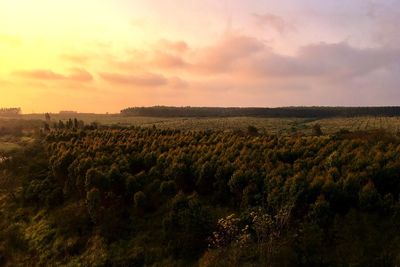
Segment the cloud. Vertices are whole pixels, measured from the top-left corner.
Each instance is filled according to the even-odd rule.
[[[392,47],[400,47],[400,34],[398,30],[398,26],[400,23],[400,1],[368,1],[367,3],[366,16],[371,20],[372,24],[370,27],[372,38],[377,44]]]
[[[265,49],[265,45],[259,40],[255,38],[241,35],[234,35],[230,34],[224,36],[218,43],[213,46],[198,50],[195,58],[194,69],[201,72],[208,73],[216,73],[227,72],[231,70],[233,65],[239,61],[249,57]]]
[[[400,50],[385,47],[361,48],[353,46],[346,42],[332,43],[318,43],[301,46],[296,53],[290,56],[281,54],[273,50],[268,44],[257,38],[235,33],[230,33],[223,36],[215,43],[206,47],[194,49],[190,47],[190,52],[178,53],[156,50],[137,50],[128,52],[131,59],[113,64],[126,72],[135,73],[148,73],[144,75],[128,75],[116,73],[102,73],[102,78],[107,81],[122,84],[129,84],[145,86],[158,86],[168,84],[172,87],[186,87],[186,83],[182,83],[177,79],[167,79],[163,76],[188,78],[198,80],[209,80],[213,77],[224,77],[223,79],[230,79],[234,83],[240,80],[247,80],[247,85],[251,84],[260,88],[270,85],[273,80],[276,88],[289,88],[296,81],[294,88],[308,88],[312,82],[321,86],[329,84],[344,84],[377,71],[384,70],[394,73],[395,66],[399,66],[400,58]],[[159,70],[163,74],[148,74],[155,70]],[[279,79],[279,86],[276,85]]]
[[[169,86],[174,89],[185,89],[189,88],[189,83],[185,80],[182,79],[182,78],[175,76],[176,77],[171,77],[168,81]]]
[[[374,19],[377,17],[377,13],[382,6],[382,4],[374,2],[375,1],[367,1],[366,6],[366,14],[369,18]]]
[[[135,75],[130,75],[115,73],[99,73],[100,77],[106,81],[112,83],[125,85],[140,86],[148,87],[161,86],[166,85],[168,81],[163,75],[156,74],[150,73],[146,73]]]
[[[252,16],[255,21],[256,25],[257,25],[262,28],[270,28],[281,34],[285,34],[291,32],[296,31],[296,27],[292,24],[288,22],[281,17],[270,13],[266,13],[262,14],[253,13]]]
[[[81,54],[62,54],[61,57],[64,60],[66,60],[74,63],[83,64],[88,62],[91,58],[90,56]]]
[[[151,60],[151,62],[152,66],[162,68],[168,69],[171,68],[181,68],[185,66],[187,64],[183,58],[177,55],[175,55],[163,52],[156,52]]]
[[[188,74],[203,77],[223,75],[229,75],[235,77],[248,76],[248,78],[267,79],[310,78],[331,80],[348,79],[365,75],[382,68],[391,68],[400,62],[400,49],[390,49],[385,47],[367,48],[361,48],[355,47],[345,42],[333,43],[319,43],[307,45],[300,47],[296,54],[289,56],[278,53],[261,40],[253,37],[237,34],[227,34],[216,43],[207,47],[194,50],[190,55],[183,58],[168,58],[159,61],[165,65],[178,66]]]
[[[115,58],[111,57],[107,60],[109,65],[111,65],[115,68],[123,70],[139,72],[145,70],[151,70],[147,72],[151,72],[155,70],[166,70],[181,69],[189,64],[186,61],[185,56],[177,52],[172,52],[168,50],[164,50],[157,48],[153,48],[155,49],[146,50],[130,49],[126,51],[127,53],[123,59]]]
[[[82,69],[71,69],[69,75],[65,75],[63,74],[57,73],[51,70],[31,70],[17,71],[12,73],[13,75],[18,76],[25,79],[39,80],[56,81],[62,81],[85,82],[89,82],[93,80],[93,78],[91,74],[87,71]]]
[[[332,76],[342,78],[349,78],[359,76],[366,75],[375,70],[382,68],[389,68],[398,62],[400,58],[400,49],[374,48],[356,48],[344,42],[331,44],[323,43],[305,46],[300,49],[298,59],[314,69],[320,69],[321,73],[327,76]]]
[[[318,79],[321,78],[330,80],[351,79],[355,77],[366,75],[376,70],[383,68],[389,68],[398,62],[400,58],[400,50],[390,50],[379,48],[356,48],[344,42],[331,44],[322,43],[304,46],[300,48],[297,54],[293,56],[286,56],[278,54],[266,49],[256,57],[250,57],[243,60],[237,67],[237,71],[265,77],[287,78],[294,77],[305,77]]]
[[[183,41],[172,41],[164,39],[160,39],[155,47],[164,50],[166,49],[167,50],[182,53],[187,51],[188,49],[189,51],[189,47],[187,43]]]
[[[206,99],[223,93],[233,96],[224,100],[215,99],[214,103],[237,105],[241,103],[254,103],[268,105],[313,105],[317,104],[336,105],[370,105],[375,101],[381,104],[389,103],[393,97],[400,97],[397,89],[399,81],[398,74],[400,70],[400,48],[381,46],[366,48],[357,47],[346,42],[328,43],[323,42],[305,45],[299,48],[296,54],[288,56],[275,51],[260,39],[240,34],[231,33],[223,36],[219,41],[207,47],[194,49],[187,55],[182,56],[186,64],[178,70],[185,77],[191,77],[190,92],[203,95],[201,99]],[[173,83],[170,78],[169,85]]]
[[[219,40],[204,47],[189,47],[182,49],[162,49],[158,46],[150,46],[141,50],[125,50],[125,54],[119,54],[117,58],[107,54],[99,59],[105,67],[98,74],[100,79],[95,83],[85,85],[106,88],[108,83],[110,90],[123,89],[126,94],[136,94],[148,100],[150,104],[160,104],[152,101],[163,101],[167,99],[173,103],[175,95],[176,103],[197,104],[211,103],[215,105],[269,105],[354,104],[368,104],[378,100],[382,103],[400,95],[397,89],[399,82],[398,74],[400,70],[400,48],[381,46],[366,48],[357,47],[347,42],[327,43],[322,42],[302,46],[293,55],[286,55],[272,49],[269,44],[258,38],[238,33],[231,32],[222,36]],[[13,74],[26,79],[44,81],[63,81],[66,88],[77,88],[94,79],[86,69],[69,69],[64,73],[47,70],[36,70],[20,71]],[[158,98],[151,98],[145,88],[160,88],[154,91]],[[126,92],[128,88],[143,88],[130,93]],[[45,83],[50,86],[59,84]],[[76,83],[64,83],[72,80]]]
[[[80,82],[89,82],[93,80],[93,76],[87,71],[83,69],[75,68],[76,69],[71,69],[71,74],[66,78],[69,80]]]
[[[25,78],[31,79],[48,80],[61,80],[66,79],[66,76],[54,72],[50,70],[30,70],[28,71],[17,71],[13,73],[14,75],[19,76]]]

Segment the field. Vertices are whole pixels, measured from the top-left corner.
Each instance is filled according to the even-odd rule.
[[[400,131],[400,117],[360,117],[328,118],[322,119],[310,118],[306,119],[302,118],[272,118],[250,117],[198,118],[168,118],[146,117],[131,117],[118,115],[98,114],[74,114],[68,115],[52,114],[51,117],[52,124],[60,120],[65,121],[72,117],[83,121],[87,124],[94,122],[103,125],[138,126],[143,127],[156,127],[161,129],[202,130],[234,131],[239,130],[246,131],[249,125],[255,126],[261,133],[286,134],[302,133],[307,135],[312,133],[312,129],[313,125],[317,124],[321,125],[322,132],[329,135],[342,129],[346,129],[352,131],[359,131],[377,129],[384,129],[393,133]],[[24,121],[37,122],[44,119],[44,114],[29,114],[18,117]],[[3,121],[11,119],[3,118]],[[0,128],[2,123],[0,120]]]

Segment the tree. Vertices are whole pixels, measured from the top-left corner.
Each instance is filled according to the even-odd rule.
[[[145,209],[146,203],[146,194],[141,191],[139,191],[134,194],[134,202],[135,208],[136,208],[143,211]]]
[[[379,208],[381,200],[379,194],[376,190],[374,185],[372,181],[368,181],[368,183],[360,190],[359,195],[359,201],[360,207],[364,210],[370,211]]]
[[[322,126],[318,123],[317,123],[315,124],[314,124],[312,128],[313,130],[313,134],[317,136],[321,136],[323,133],[321,127]]]
[[[46,121],[44,124],[44,130],[45,132],[49,132],[50,131],[50,127],[48,123]]]
[[[186,196],[180,192],[173,200],[169,212],[163,221],[164,237],[168,243],[168,247],[171,252],[178,257],[191,258],[198,256],[201,251],[205,249],[207,245],[206,237],[209,236],[211,228],[209,213],[204,209],[196,195]]]
[[[93,222],[96,223],[99,221],[100,214],[99,213],[100,207],[101,195],[100,191],[96,188],[92,188],[91,190],[87,192],[86,201],[88,212]]]
[[[250,135],[256,135],[258,134],[258,130],[255,126],[249,125],[247,128],[247,133]]]
[[[45,118],[46,122],[50,123],[49,122],[51,121],[51,117],[49,113],[45,113]]]
[[[73,127],[74,129],[78,129],[79,127],[79,123],[77,119],[75,118],[74,117],[73,123]]]
[[[196,184],[197,190],[198,188],[199,193],[204,194],[211,194],[213,189],[211,186],[214,179],[214,170],[209,162],[207,162],[202,165]]]
[[[64,129],[65,127],[65,125],[63,121],[59,120],[58,127],[60,129]]]
[[[1,171],[0,169],[0,188],[1,190],[5,190],[14,201],[17,201],[17,198],[15,194],[16,189],[17,189],[21,182],[20,179],[15,178],[17,177],[12,177],[10,173],[6,170]]]

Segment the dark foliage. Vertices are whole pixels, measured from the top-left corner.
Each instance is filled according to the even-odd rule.
[[[231,117],[244,116],[267,117],[276,117],[280,118],[285,117],[316,118],[344,117],[365,116],[400,116],[400,107],[395,106],[381,107],[297,107],[261,108],[240,108],[234,107],[230,108],[210,107],[180,107],[158,106],[152,107],[132,107],[121,110],[121,115],[134,116],[163,117]]]
[[[33,212],[27,221],[47,218],[51,232],[46,238],[46,244],[52,244],[52,250],[35,248],[32,253],[41,258],[46,250],[50,254],[43,258],[42,264],[64,263],[77,256],[81,264],[103,266],[116,264],[163,265],[194,265],[200,260],[201,266],[253,265],[270,266],[394,266],[399,263],[400,251],[399,217],[400,213],[400,139],[387,133],[365,132],[361,133],[341,132],[333,136],[325,136],[320,132],[314,136],[284,136],[255,134],[249,131],[249,135],[217,132],[189,132],[139,128],[90,130],[76,129],[72,120],[69,130],[52,130],[43,141],[37,142],[18,152],[0,166],[22,180],[21,209]],[[23,237],[11,238],[10,233],[19,232],[19,228],[1,231],[0,242],[25,250]],[[65,250],[54,249],[57,237],[69,244]],[[99,253],[98,263],[89,262],[87,254]],[[41,209],[46,209],[46,215],[37,215]]]

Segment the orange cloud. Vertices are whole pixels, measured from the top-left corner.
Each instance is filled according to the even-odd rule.
[[[31,79],[48,80],[59,80],[66,79],[66,77],[64,75],[56,73],[50,70],[32,70],[28,71],[17,71],[13,73],[14,75],[19,76],[25,78]]]
[[[188,64],[184,61],[184,59],[179,56],[170,54],[163,52],[156,52],[151,61],[151,65],[162,68],[181,68],[183,67]]]
[[[189,48],[188,44],[186,42],[182,41],[172,41],[164,39],[161,39],[156,46],[164,50],[166,49],[172,51],[179,52],[181,53],[187,51]]]
[[[176,89],[185,89],[189,87],[189,83],[187,81],[175,76],[176,77],[173,77],[168,80],[168,84],[169,84],[171,88]]]
[[[100,77],[106,81],[112,83],[129,85],[138,86],[152,87],[153,86],[161,86],[166,85],[168,81],[167,80],[164,76],[157,74],[149,73],[145,73],[137,75],[129,75],[114,73],[99,73]]]
[[[71,69],[72,73],[67,77],[69,81],[70,80],[80,82],[89,82],[93,80],[93,76],[87,71],[83,69]]]
[[[81,69],[71,69],[71,74],[67,75],[57,73],[51,70],[39,70],[17,71],[12,74],[26,79],[43,80],[47,80],[51,81],[58,80],[62,80],[80,82],[89,82],[93,80],[93,78],[91,74],[85,70]]]
[[[90,56],[81,54],[62,54],[61,57],[64,61],[65,60],[80,64],[87,63],[91,58]]]

